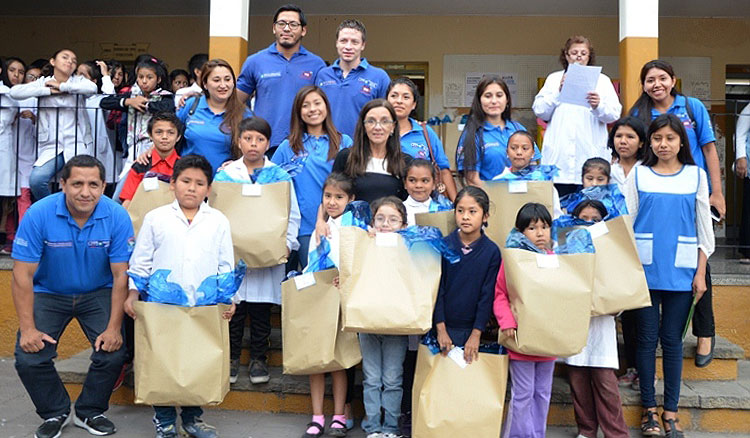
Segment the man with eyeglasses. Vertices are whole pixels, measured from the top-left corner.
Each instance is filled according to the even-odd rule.
[[[335,126],[340,132],[348,135],[353,138],[360,110],[368,101],[378,98],[385,98],[390,81],[388,74],[382,69],[371,65],[362,56],[366,43],[366,30],[364,24],[355,19],[346,19],[339,25],[336,34],[336,47],[339,57],[333,64],[319,71],[315,79],[315,85],[324,90],[330,102],[332,115]]]
[[[272,30],[276,41],[266,48],[248,57],[244,64],[237,80],[237,88],[240,99],[244,102],[255,92],[254,114],[267,120],[272,127],[269,154],[288,136],[289,130],[291,109],[297,91],[304,86],[313,85],[313,80],[317,72],[325,66],[325,62],[318,56],[306,50],[301,44],[301,40],[307,33],[307,23],[303,12],[297,5],[287,4],[279,8],[274,15]]]

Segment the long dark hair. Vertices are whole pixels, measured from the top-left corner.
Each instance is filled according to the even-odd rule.
[[[164,62],[155,57],[146,58],[144,57],[135,65],[134,74],[135,72],[134,78],[137,78],[138,69],[147,68],[153,70],[157,77],[156,89],[162,89],[171,91],[167,68]]]
[[[388,97],[393,88],[397,85],[401,84],[407,86],[412,94],[412,97],[415,103],[415,107],[407,117],[415,117],[416,115],[417,108],[420,98],[419,90],[415,83],[412,80],[405,76],[403,76],[391,81],[386,93],[386,98]]]
[[[614,143],[616,134],[618,129],[623,126],[628,126],[634,131],[642,144],[640,148],[636,151],[636,160],[642,160],[645,154],[645,146],[647,141],[646,134],[646,125],[638,118],[631,116],[626,116],[617,120],[612,126],[608,137],[607,146],[611,151],[614,157],[619,160],[620,158],[619,154],[616,149]]]
[[[297,93],[293,103],[290,122],[289,144],[294,154],[299,154],[304,150],[303,141],[303,136],[307,131],[307,125],[302,119],[301,112],[304,101],[307,96],[312,93],[317,93],[322,99],[325,105],[327,114],[323,124],[323,129],[329,140],[329,148],[327,156],[327,160],[333,160],[338,152],[341,141],[341,135],[337,130],[333,122],[330,103],[324,91],[316,86],[312,85],[302,87]]]
[[[364,127],[364,121],[366,116],[369,111],[375,108],[382,107],[387,109],[395,123],[397,119],[395,111],[390,103],[383,99],[373,99],[364,105],[360,113],[356,127],[355,136],[347,162],[345,173],[353,178],[364,174],[369,160],[372,154],[369,138]],[[386,148],[387,172],[393,176],[400,179],[402,178],[404,167],[403,154],[401,150],[400,140],[394,128],[386,143]]]
[[[639,118],[647,127],[651,122],[652,111],[654,107],[652,98],[643,90],[641,95],[630,109],[629,115]],[[657,59],[647,62],[642,68],[640,72],[640,81],[642,88],[645,83],[646,76],[651,69],[658,69],[664,71],[673,79],[675,78],[675,74],[672,65],[665,61]],[[673,97],[681,94],[676,91],[676,88],[673,87],[670,93]]]
[[[201,86],[205,95],[207,100],[211,98],[205,85],[211,72],[216,68],[221,67],[227,68],[232,76],[233,84],[233,89],[227,101],[222,122],[219,127],[222,132],[231,136],[232,150],[239,151],[238,147],[239,131],[238,127],[245,114],[245,106],[240,100],[237,94],[236,80],[236,76],[233,69],[229,63],[222,59],[213,59],[203,64],[201,71]]]
[[[651,137],[655,132],[664,127],[668,126],[679,135],[681,144],[680,149],[677,154],[677,159],[683,164],[695,165],[690,149],[690,145],[688,136],[683,124],[679,118],[673,114],[662,114],[651,122],[647,134],[647,140],[645,156],[643,163],[644,166],[653,166],[658,162],[658,158],[651,148]]]
[[[472,103],[467,123],[464,130],[463,139],[464,169],[474,169],[477,162],[477,150],[479,150],[479,160],[483,159],[484,153],[484,142],[481,130],[486,119],[486,114],[482,108],[481,101],[481,96],[489,85],[494,84],[498,84],[506,95],[507,101],[506,106],[501,115],[502,119],[507,123],[511,120],[511,108],[512,106],[511,97],[508,86],[499,76],[487,75],[482,77],[477,86]],[[476,135],[479,131],[480,135]]]
[[[91,81],[97,85],[97,93],[102,93],[102,75],[101,71],[94,61],[90,60],[79,63],[79,68],[81,65],[86,66],[89,76],[91,77]]]
[[[25,80],[25,71],[27,70],[27,66],[24,61],[20,58],[13,56],[4,59],[1,65],[2,67],[2,72],[0,72],[0,78],[7,87],[13,87],[13,84],[11,84],[8,74],[7,68],[14,62],[19,63],[23,66],[24,74],[21,79],[21,84],[23,84]]]

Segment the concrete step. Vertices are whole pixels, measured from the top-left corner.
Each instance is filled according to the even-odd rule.
[[[727,381],[736,380],[738,375],[738,361],[744,359],[745,355],[744,349],[739,346],[720,336],[716,336],[716,342],[714,350],[714,359],[708,367],[702,368],[696,368],[694,361],[697,342],[697,338],[690,333],[686,337],[683,343],[683,381],[699,381],[722,380]],[[657,347],[656,355],[657,359],[656,366],[658,378],[663,378],[662,371],[662,352],[661,347]],[[622,347],[622,338],[620,337],[620,347]]]

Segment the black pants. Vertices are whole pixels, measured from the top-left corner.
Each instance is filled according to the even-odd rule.
[[[582,189],[582,184],[569,184],[555,183],[554,186],[558,192],[559,197],[561,198],[566,195],[576,192]]]
[[[352,367],[346,370],[347,380],[347,389],[345,401],[346,404],[350,404],[353,399],[355,388],[355,384],[356,368]]]
[[[750,258],[750,178],[743,178],[743,191],[742,208],[739,238],[740,249],[739,250],[743,257]]]
[[[407,413],[412,411],[412,389],[414,381],[417,356],[418,351],[413,351],[407,350],[403,366],[403,392],[401,406],[401,413]]]
[[[710,267],[707,262],[706,269],[706,281],[707,289],[696,305],[694,312],[692,323],[692,331],[694,336],[699,337],[711,337],[715,336],[715,325],[712,304],[712,289]]]
[[[620,316],[624,343],[624,355],[626,368],[636,368],[636,354],[638,334],[637,315],[637,310],[624,311]]]
[[[243,337],[246,317],[250,316],[250,328],[251,332],[250,349],[250,354],[251,360],[258,360],[267,361],[266,355],[269,347],[269,339],[271,331],[271,303],[252,303],[243,301],[237,304],[235,313],[230,321],[229,327],[230,335],[230,358],[233,360],[239,359],[241,355]]]

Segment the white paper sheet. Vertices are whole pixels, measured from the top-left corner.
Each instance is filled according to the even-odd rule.
[[[562,89],[559,96],[560,103],[568,103],[586,107],[590,107],[586,97],[589,92],[596,90],[596,86],[602,69],[600,66],[583,66],[575,63],[569,65],[565,77]]]

